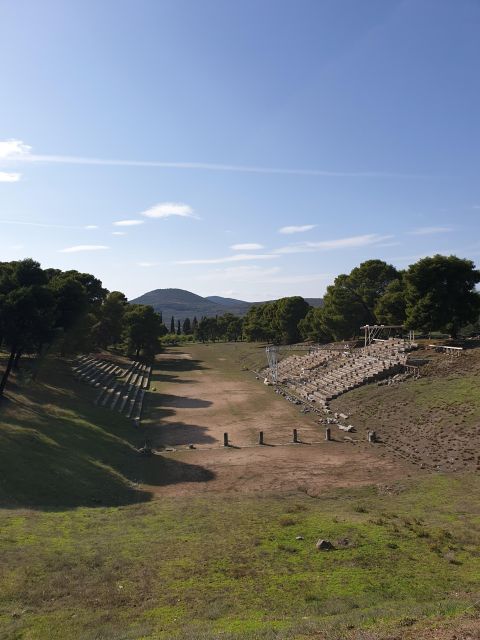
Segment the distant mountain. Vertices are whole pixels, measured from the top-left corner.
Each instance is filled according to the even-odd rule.
[[[263,302],[250,302],[217,296],[203,297],[182,289],[168,288],[154,290],[144,294],[130,301],[131,303],[151,305],[157,312],[162,312],[163,320],[168,325],[172,316],[182,322],[188,316],[191,320],[195,315],[199,321],[203,316],[212,317],[229,312],[241,316],[245,315],[249,308],[254,305],[263,304]],[[322,304],[322,298],[306,298],[307,302],[313,306],[318,307]]]
[[[228,307],[235,306],[237,307],[245,305],[248,307],[253,303],[231,298],[227,298],[219,296],[206,296],[205,300],[210,300],[216,304],[220,304]]]

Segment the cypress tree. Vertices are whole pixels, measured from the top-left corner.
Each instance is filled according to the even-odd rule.
[[[173,334],[175,333],[175,323],[174,316],[171,317],[170,329],[170,333]]]

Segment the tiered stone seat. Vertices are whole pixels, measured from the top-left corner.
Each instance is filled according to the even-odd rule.
[[[125,370],[110,361],[97,359],[89,356],[84,356],[78,360],[73,369],[74,374],[82,381],[86,382],[98,389],[94,404],[124,413],[128,419],[133,417],[137,425],[140,420],[146,391],[149,385],[152,367],[135,361]]]
[[[406,354],[410,345],[399,338],[377,342],[364,349],[358,349],[348,353],[327,354],[323,352],[318,355],[314,353],[307,356],[291,356],[278,364],[278,381],[283,383],[299,397],[307,401],[325,404],[330,400],[337,397],[343,393],[393,372],[406,362]]]

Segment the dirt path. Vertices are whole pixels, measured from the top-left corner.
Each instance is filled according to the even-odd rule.
[[[171,349],[159,358],[152,380],[152,391],[145,415],[146,436],[161,454],[154,456],[146,466],[143,484],[156,493],[172,495],[208,491],[304,491],[312,495],[326,489],[373,483],[388,483],[413,471],[411,466],[380,457],[375,449],[363,443],[362,434],[358,434],[358,443],[344,442],[342,434],[334,433],[335,442],[324,442],[324,429],[313,414],[302,415],[297,407],[287,402],[248,371],[243,371],[238,362],[241,347],[193,345],[184,349]],[[291,444],[293,427],[297,429],[302,444]],[[259,432],[263,430],[266,446],[257,446]],[[228,431],[230,447],[223,448],[223,433]]]

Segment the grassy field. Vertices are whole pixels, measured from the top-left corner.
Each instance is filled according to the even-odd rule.
[[[155,499],[135,485],[141,473],[160,483],[162,464],[145,472],[145,461],[134,452],[141,437],[125,419],[91,404],[92,391],[73,381],[64,362],[50,361],[36,383],[26,388],[13,385],[7,401],[0,406],[0,639],[5,640],[123,640],[216,640],[221,640],[431,638],[430,628],[448,625],[456,631],[478,617],[480,592],[480,477],[476,474],[435,474],[388,485],[380,483],[366,488],[341,490],[330,487],[316,499],[301,493],[243,495],[210,493],[195,496]],[[264,356],[257,348],[241,344],[229,361],[217,361],[235,380],[244,364]],[[229,345],[196,346],[191,349],[195,366],[207,368],[227,353]],[[337,549],[327,552],[316,551],[315,544],[319,538],[330,540]],[[190,372],[179,369],[166,374],[181,379]],[[157,373],[155,385],[161,390],[162,376]]]
[[[421,369],[421,376],[419,380],[410,379],[399,385],[378,387],[374,384],[358,388],[334,401],[331,408],[349,413],[353,424],[361,428],[375,428],[389,451],[429,468],[445,471],[480,471],[480,395],[479,391],[480,369],[480,349],[476,348],[466,352],[461,357],[452,359],[442,354],[434,354],[430,351],[424,352],[430,360],[429,364]]]

